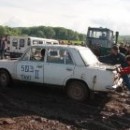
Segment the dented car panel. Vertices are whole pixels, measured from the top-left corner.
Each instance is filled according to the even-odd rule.
[[[110,88],[114,85],[113,76],[114,78],[114,73],[110,71],[106,71],[105,69],[103,70],[104,69],[99,69],[92,67],[88,66],[90,67],[85,68],[87,67],[82,68],[78,67],[75,69],[74,76],[75,77],[78,79],[80,79],[86,82],[86,83],[89,87],[91,90],[98,91],[107,91],[107,88],[111,87]]]

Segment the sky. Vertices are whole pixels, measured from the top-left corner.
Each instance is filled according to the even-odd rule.
[[[130,35],[130,0],[0,0],[0,25],[8,26],[13,27],[26,27],[43,25],[44,26],[63,27],[67,28],[83,33],[87,34],[87,29],[89,26],[92,27],[102,27],[109,28],[115,31],[120,31],[118,32],[122,35]]]

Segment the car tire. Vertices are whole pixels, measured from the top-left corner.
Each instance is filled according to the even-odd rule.
[[[10,81],[10,77],[8,73],[9,72],[4,71],[6,70],[1,70],[0,73],[0,89],[3,90],[7,89],[9,86],[11,79]]]
[[[86,100],[89,96],[89,90],[86,84],[80,81],[74,81],[70,82],[67,86],[67,94],[70,98],[78,101],[82,101]]]

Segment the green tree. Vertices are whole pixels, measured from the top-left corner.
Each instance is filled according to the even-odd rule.
[[[41,37],[44,38],[45,36],[44,32],[40,30],[38,31],[37,31],[36,35],[37,37]]]
[[[0,36],[4,35],[5,33],[5,28],[2,26],[0,26]]]
[[[72,30],[68,30],[68,39],[71,40],[76,40],[74,35],[75,35],[73,31]]]
[[[56,35],[55,33],[55,38],[57,39],[66,40],[64,39],[68,40],[68,33],[67,29],[59,27],[55,28],[54,28]]]
[[[62,40],[77,40],[84,41],[86,37],[86,35],[82,34],[79,33],[72,30],[61,27],[48,27],[42,26],[26,27],[21,27],[13,28],[6,26],[0,26],[0,36],[5,35],[20,35],[27,36],[25,35],[39,37],[52,38]]]
[[[49,27],[45,27],[44,30],[44,31],[46,38],[54,38],[55,36],[55,32],[53,28]]]
[[[21,30],[21,34],[24,35],[30,35],[31,31],[31,29],[30,28],[26,28],[22,27],[23,28],[19,28],[17,29]]]
[[[85,41],[86,39],[86,35],[82,34],[79,34],[79,40],[81,41]]]

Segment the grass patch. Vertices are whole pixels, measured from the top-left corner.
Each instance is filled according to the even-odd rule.
[[[69,40],[61,40],[61,43],[62,41],[65,45],[66,44],[78,45],[82,45],[84,42],[85,41],[81,41]]]

